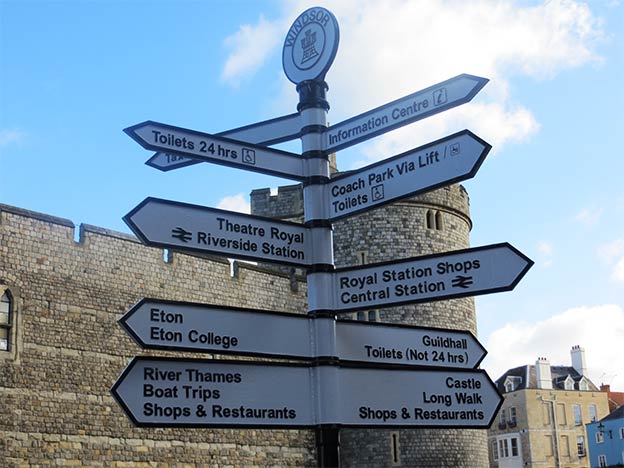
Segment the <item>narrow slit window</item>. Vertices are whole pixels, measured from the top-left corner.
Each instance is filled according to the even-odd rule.
[[[426,213],[426,228],[429,229],[434,229],[435,225],[435,216],[432,210],[428,210]]]
[[[443,229],[443,225],[442,214],[439,210],[435,214],[435,229],[437,230],[441,230]]]
[[[13,308],[12,299],[8,291],[5,291],[0,298],[0,351],[9,351],[11,343],[10,342],[12,319],[12,310]]]
[[[399,466],[401,463],[400,453],[399,436],[399,432],[392,431],[390,434],[391,461],[391,466]]]

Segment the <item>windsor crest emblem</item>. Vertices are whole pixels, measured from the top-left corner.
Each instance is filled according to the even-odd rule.
[[[284,70],[289,80],[296,84],[309,80],[323,80],[336,55],[339,39],[338,23],[332,13],[322,7],[314,7],[303,12],[293,23],[287,34],[283,50],[283,64]]]

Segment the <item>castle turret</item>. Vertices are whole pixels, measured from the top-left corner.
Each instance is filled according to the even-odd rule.
[[[469,214],[469,200],[465,189],[458,184],[447,187],[337,221],[334,225],[334,250],[336,267],[340,267],[385,261],[462,249],[469,246],[469,233],[472,225]],[[452,429],[424,429],[392,430],[342,428],[340,434],[341,466],[373,467],[392,466],[476,467],[488,465],[486,432],[482,430]],[[476,317],[473,298],[458,299],[374,310],[365,310],[341,317],[453,329],[469,330],[476,335]],[[277,195],[269,196],[268,189],[252,191],[252,213],[292,220],[302,218],[302,191],[295,186],[280,188]]]

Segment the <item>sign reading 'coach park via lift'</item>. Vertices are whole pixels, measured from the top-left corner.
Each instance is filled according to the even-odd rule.
[[[435,189],[435,188],[468,179],[474,176],[491,148],[491,146],[469,131],[463,131],[396,156],[331,179],[328,185],[329,197],[328,213],[331,220],[353,215],[387,203]]]
[[[488,428],[503,400],[485,372],[480,370],[429,370],[350,367],[345,365],[256,363],[247,361],[193,360],[166,358],[134,358],[111,389],[114,397],[137,426],[178,427],[307,427],[328,424],[358,427],[443,427]]]
[[[155,349],[302,359],[311,360],[321,357],[336,358],[343,362],[353,362],[426,367],[437,366],[466,369],[476,368],[487,352],[469,331],[417,327],[405,325],[354,321],[337,321],[332,318],[283,313],[275,313],[258,310],[182,302],[167,301],[145,298],[134,305],[119,321],[140,346],[146,349]]]

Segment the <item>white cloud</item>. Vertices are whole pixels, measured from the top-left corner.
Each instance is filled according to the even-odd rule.
[[[615,265],[612,272],[611,279],[616,282],[624,284],[624,255]]]
[[[336,15],[340,28],[340,44],[335,62],[328,74],[330,111],[329,120],[334,123],[462,73],[479,75],[492,80],[473,102],[397,131],[376,138],[371,145],[361,147],[367,162],[394,154],[468,127],[494,146],[494,152],[499,152],[505,143],[527,140],[538,131],[539,125],[531,111],[516,101],[511,81],[517,74],[539,79],[550,79],[562,71],[601,61],[593,51],[594,43],[603,36],[602,26],[585,3],[569,0],[549,0],[527,7],[527,2],[478,0],[468,2],[433,0],[308,0],[292,1],[282,1],[283,15],[271,23],[262,19],[254,26],[244,26],[230,40],[233,50],[223,75],[236,77],[260,66],[268,44],[281,47],[285,33],[294,18],[306,9],[317,4],[325,6]],[[280,107],[284,112],[292,110],[293,85],[284,78],[280,98],[288,97]]]
[[[553,247],[551,243],[545,241],[541,241],[538,245],[538,251],[543,254],[547,256],[551,256],[553,252]]]
[[[9,144],[16,143],[23,141],[25,134],[21,131],[17,129],[0,129],[0,148],[2,148],[9,145]]]
[[[498,379],[507,369],[528,364],[534,364],[539,356],[547,357],[552,365],[570,365],[570,350],[573,345],[580,345],[585,348],[587,365],[590,378],[597,386],[602,382],[612,384],[613,389],[624,389],[624,355],[621,350],[624,339],[624,310],[618,305],[596,305],[598,306],[577,307],[535,323],[519,322],[509,323],[494,332],[487,338],[485,346],[489,353],[483,364],[492,379]]]
[[[225,64],[221,76],[222,80],[233,86],[237,86],[244,80],[248,79],[262,66],[269,54],[273,53],[277,45],[280,41],[281,27],[280,23],[267,21],[262,15],[256,25],[242,25],[237,32],[225,39],[225,45],[233,50]]]
[[[606,264],[608,265],[612,265],[611,280],[615,282],[624,284],[624,238],[620,238],[608,243],[600,246],[597,251],[598,258]]]
[[[592,227],[598,224],[603,212],[603,208],[599,208],[589,209],[585,208],[575,215],[575,220],[580,223],[587,227]]]
[[[537,249],[540,255],[540,263],[543,267],[547,268],[551,266],[553,262],[552,258],[554,250],[552,243],[546,241],[542,241],[538,243]]]
[[[244,194],[240,193],[235,195],[225,197],[221,199],[217,205],[217,208],[223,209],[236,212],[248,214],[251,212],[250,208],[250,204],[247,198]]]
[[[601,260],[607,263],[611,263],[624,254],[624,238],[619,238],[609,243],[601,245],[598,249],[598,255]]]

